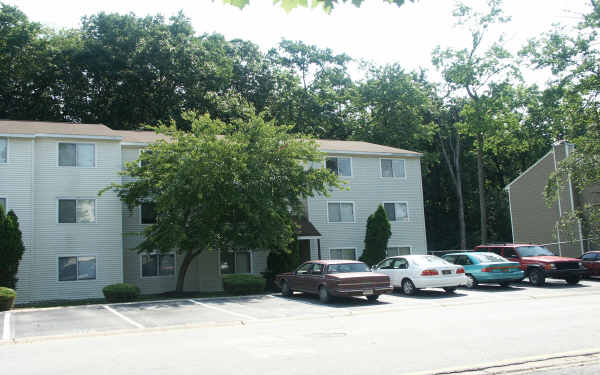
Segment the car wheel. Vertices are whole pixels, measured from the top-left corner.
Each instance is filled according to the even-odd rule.
[[[499,283],[501,287],[507,288],[510,287],[511,283],[509,282],[502,282],[500,283]]]
[[[370,295],[368,296],[367,297],[367,298],[369,302],[373,302],[377,301],[377,300],[379,297],[379,295]]]
[[[470,289],[475,288],[479,285],[478,284],[475,278],[471,274],[467,274],[467,279],[468,277],[467,283],[465,286]]]
[[[580,277],[578,276],[569,276],[566,280],[566,282],[570,285],[574,285],[579,283],[580,279]]]
[[[456,290],[458,288],[454,287],[444,287],[445,292],[449,294],[453,294]]]
[[[535,286],[543,286],[545,283],[545,276],[543,270],[538,269],[534,269],[529,272],[529,279],[531,283]]]
[[[283,281],[281,285],[281,292],[283,296],[289,297],[293,295],[293,292],[289,287],[288,283],[285,281]]]
[[[402,290],[404,294],[409,295],[413,295],[416,291],[416,289],[412,281],[408,279],[406,279],[402,281]]]
[[[331,297],[325,286],[321,286],[319,289],[319,295],[320,301],[324,303],[328,303],[331,299]]]

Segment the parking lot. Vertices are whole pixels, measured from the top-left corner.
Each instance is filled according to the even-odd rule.
[[[324,317],[346,316],[356,314],[375,314],[379,312],[400,312],[410,309],[425,309],[433,307],[476,304],[562,297],[574,295],[600,295],[600,279],[582,281],[579,285],[570,286],[560,281],[550,281],[546,287],[536,288],[525,282],[507,289],[492,285],[471,289],[460,289],[453,295],[435,289],[421,291],[413,296],[405,296],[398,292],[381,296],[378,302],[372,303],[363,298],[339,299],[329,304],[322,304],[316,296],[296,293],[292,298],[285,298],[278,294],[254,296],[204,299],[191,299],[68,307],[35,309],[18,309],[0,314],[0,343],[21,342],[67,336],[101,335],[131,331],[166,329],[175,329],[179,327],[194,327],[245,324],[276,320],[305,319]]]

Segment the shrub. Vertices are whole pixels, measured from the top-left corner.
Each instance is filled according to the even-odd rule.
[[[389,239],[391,235],[391,227],[385,210],[383,206],[379,205],[376,211],[368,217],[365,239],[365,248],[359,260],[364,262],[370,266],[372,266],[386,257],[386,252]]]
[[[16,292],[12,289],[4,287],[0,287],[0,311],[6,311],[11,309],[14,305],[15,300],[16,296]]]
[[[0,204],[0,257],[3,261],[0,261],[0,286],[11,288],[15,289],[17,282],[16,275],[18,271],[19,263],[25,250],[22,239],[22,234],[19,227],[18,218],[12,210],[5,214],[4,209]]]
[[[263,293],[265,289],[266,281],[262,276],[254,275],[223,275],[223,286],[226,293],[234,295],[252,294]]]
[[[124,302],[133,301],[137,299],[140,294],[140,289],[136,286],[131,284],[125,283],[120,283],[118,284],[112,284],[107,286],[103,288],[103,293],[105,297],[108,302]]]
[[[298,251],[290,250],[271,250],[267,258],[267,270],[262,273],[266,280],[266,288],[269,290],[279,290],[278,286],[274,283],[275,277],[278,274],[294,270],[299,264],[299,260],[297,255]]]

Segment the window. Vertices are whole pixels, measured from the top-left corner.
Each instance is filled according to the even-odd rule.
[[[402,178],[406,177],[405,174],[405,163],[403,159],[380,159],[381,163],[381,177],[391,177]]]
[[[335,157],[326,157],[326,168],[330,170],[334,173],[339,176],[352,177],[351,158]]]
[[[69,256],[67,257],[58,257],[58,273],[59,281],[93,280],[96,279],[96,256]]]
[[[459,255],[453,263],[459,265],[472,265],[473,263],[469,257],[465,255]]]
[[[518,258],[518,256],[515,250],[516,249],[510,248],[504,248],[504,257],[507,258]]]
[[[306,263],[302,265],[296,270],[296,274],[299,275],[305,275],[310,274],[314,264],[312,263]]]
[[[408,269],[408,262],[406,259],[402,258],[399,258],[394,260],[393,265],[392,264],[393,269]]]
[[[389,258],[391,259],[386,259],[379,263],[376,267],[376,268],[383,269],[392,269],[392,264],[394,260],[394,258]]]
[[[596,254],[594,253],[587,253],[586,255],[585,253],[581,259],[585,261],[592,261],[596,260]],[[0,198],[0,200],[0,205],[2,202]]]
[[[411,249],[410,247],[388,247],[386,251],[386,254],[388,257],[395,256],[410,255]]]
[[[352,248],[339,248],[337,249],[330,249],[330,259],[351,260],[356,260],[356,249]]]
[[[408,220],[408,210],[406,202],[384,202],[384,208],[390,221],[404,221]]]
[[[8,139],[6,138],[0,138],[0,163],[7,163],[8,155]]]
[[[95,222],[95,199],[58,199],[58,223],[91,223]]]
[[[354,223],[354,202],[328,202],[328,218],[329,222],[347,222]]]
[[[228,251],[226,252],[221,252],[221,257],[220,264],[221,274],[247,273],[251,273],[251,255],[249,251]]]
[[[311,272],[311,274],[316,275],[320,275],[323,273],[324,265],[322,264],[315,263],[313,268]]]
[[[0,198],[0,210],[4,211],[4,212],[8,211],[6,209],[7,206],[6,205],[6,198]]]
[[[142,168],[143,167],[149,164],[148,159],[144,160],[141,159],[141,157],[143,153],[148,155],[151,157],[153,152],[150,150],[139,149],[139,154],[140,160],[139,164]]]
[[[154,224],[158,221],[157,220],[155,209],[155,204],[152,202],[144,202],[146,203],[142,203],[140,210],[141,210],[141,224]]]
[[[175,254],[170,253],[168,254],[142,254],[141,259],[142,277],[172,276],[175,274],[175,270],[176,266],[175,261]]]
[[[59,166],[76,167],[95,167],[95,144],[75,143],[59,143]]]

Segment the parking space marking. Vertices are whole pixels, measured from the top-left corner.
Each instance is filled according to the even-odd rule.
[[[3,331],[2,340],[10,340],[11,336],[10,323],[10,312],[5,310],[4,314],[3,325]]]
[[[136,322],[122,314],[118,312],[109,306],[105,305],[102,305],[105,309],[111,312],[127,322],[131,324],[137,328],[141,329],[145,328],[144,326]]]
[[[251,320],[258,320],[258,318],[251,316],[231,311],[207,304],[196,301],[197,300],[190,299],[189,301],[195,304],[199,305],[218,311],[244,318],[244,319]]]

